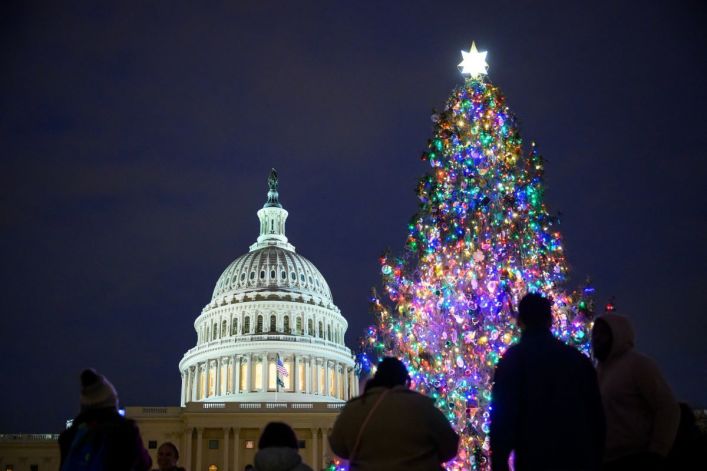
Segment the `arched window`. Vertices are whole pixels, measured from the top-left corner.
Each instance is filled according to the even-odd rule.
[[[270,327],[269,331],[272,332],[276,332],[276,317],[275,315],[271,315],[270,318]]]
[[[286,280],[287,276],[286,271],[283,270],[281,273],[281,278],[284,280]]]
[[[332,340],[331,333],[331,325],[328,325],[327,328],[327,340],[330,341]]]
[[[303,326],[302,325],[302,318],[298,316],[296,320],[296,334],[300,335],[303,333],[302,330]]]
[[[307,334],[311,336],[314,335],[313,322],[313,320],[312,319],[308,319],[308,329]]]
[[[210,339],[210,332],[209,327],[206,327],[205,336],[205,340],[207,343]]]
[[[250,332],[250,318],[248,315],[244,320],[243,329],[242,333],[245,334],[249,334]]]
[[[256,328],[256,333],[262,333],[263,331],[263,317],[262,315],[258,315],[257,319]]]
[[[250,280],[253,280],[255,277],[255,272],[251,272],[250,275]]]
[[[216,323],[213,324],[212,336],[212,340],[214,340],[217,338],[218,332],[218,324]]]
[[[301,282],[305,282],[305,276],[302,272],[300,275],[300,278]]]
[[[245,277],[246,275],[244,271],[241,275],[240,280],[243,281],[245,280]]]
[[[323,326],[322,322],[320,320],[318,323],[318,335],[321,339],[322,338],[324,337]]]
[[[238,318],[233,318],[232,323],[231,335],[237,335],[238,329]]]
[[[225,320],[223,321],[222,322],[221,337],[223,337],[227,336],[228,331],[227,328],[227,321]]]
[[[291,333],[290,328],[290,320],[289,316],[285,316],[284,319],[284,333],[289,334]]]
[[[265,279],[265,271],[263,270],[261,270],[260,275],[260,279]]]

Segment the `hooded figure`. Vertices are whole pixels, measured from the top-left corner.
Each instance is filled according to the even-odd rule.
[[[118,398],[115,388],[106,378],[92,369],[86,369],[80,374],[81,390],[80,397],[81,411],[68,429],[61,433],[58,440],[61,458],[61,471],[72,471],[84,469],[103,469],[113,471],[145,471],[150,469],[152,462],[148,453],[145,449],[137,426],[134,421],[122,417],[118,411]]]
[[[634,350],[634,332],[628,319],[615,314],[606,314],[596,319],[592,334],[592,346],[595,357],[598,361],[598,380],[607,423],[605,462],[609,464],[613,463],[621,469],[640,463],[652,464],[667,456],[674,442],[679,422],[680,410],[671,390],[653,360]]]

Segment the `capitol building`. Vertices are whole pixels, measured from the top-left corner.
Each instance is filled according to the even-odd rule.
[[[145,444],[156,466],[157,447],[166,440],[175,443],[180,451],[180,465],[191,471],[239,471],[253,462],[260,433],[269,421],[284,421],[294,428],[300,442],[300,453],[304,461],[318,471],[334,458],[328,447],[327,436],[340,409],[348,399],[359,394],[359,380],[354,370],[354,358],[344,339],[348,324],[335,304],[328,284],[314,264],[297,252],[286,236],[285,228],[288,214],[279,201],[277,173],[273,169],[269,178],[266,204],[257,212],[260,224],[259,235],[248,251],[229,264],[217,280],[212,296],[194,322],[196,345],[184,353],[179,365],[181,378],[180,405],[172,407],[127,407],[125,415],[137,421]],[[5,435],[0,438],[0,466],[15,471],[35,471],[58,468],[58,449],[53,435]]]

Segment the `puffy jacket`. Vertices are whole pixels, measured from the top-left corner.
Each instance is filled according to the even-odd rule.
[[[259,450],[256,454],[254,460],[255,471],[312,471],[312,468],[302,462],[301,457],[296,449],[283,447],[270,447]]]
[[[608,314],[597,318],[596,322],[606,322],[612,333],[612,344],[607,359],[598,365],[599,384],[607,422],[607,435],[605,461],[609,461],[634,454],[651,452],[667,457],[675,438],[679,422],[680,413],[678,404],[654,361],[634,350],[634,335],[632,327],[627,318],[614,314]]]
[[[434,405],[432,399],[397,385],[389,391],[372,414],[363,432],[353,462],[349,465],[352,471],[385,471],[397,470],[420,471],[439,470],[443,463],[453,458],[457,453],[458,437],[445,417]],[[350,459],[362,424],[377,401],[387,389],[383,387],[372,387],[362,395],[349,401],[343,408],[334,425],[329,441],[332,451],[341,458]]]

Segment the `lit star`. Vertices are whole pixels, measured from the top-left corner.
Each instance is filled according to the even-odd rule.
[[[479,52],[476,47],[473,41],[469,52],[461,51],[463,59],[461,63],[458,66],[462,74],[469,74],[470,78],[474,78],[487,73],[488,66],[486,59],[487,51]]]

